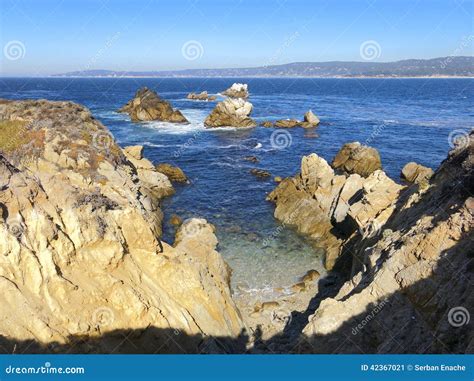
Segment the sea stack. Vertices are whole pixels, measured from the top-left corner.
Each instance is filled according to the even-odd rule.
[[[251,103],[241,98],[228,98],[223,101],[218,103],[207,118],[205,119],[204,123],[206,127],[254,127],[258,124],[250,117],[253,107]]]
[[[173,109],[170,103],[160,98],[157,93],[145,87],[143,87],[137,91],[133,99],[120,109],[119,112],[128,113],[132,121],[136,122],[141,121],[161,121],[165,122],[186,124],[189,123],[188,121],[179,110]]]

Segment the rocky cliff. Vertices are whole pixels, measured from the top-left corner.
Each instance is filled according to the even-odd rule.
[[[195,352],[205,350],[202,346],[207,337],[236,338],[244,327],[240,315],[231,298],[229,286],[230,271],[216,249],[217,242],[212,226],[204,220],[195,219],[187,221],[180,228],[173,246],[161,241],[161,220],[160,199],[173,193],[171,182],[142,156],[140,147],[122,150],[104,126],[94,118],[86,108],[70,102],[28,101],[14,101],[0,100],[0,253],[0,344],[5,352],[41,351],[116,352],[132,351],[141,352]],[[233,350],[227,347],[212,351]]]
[[[277,204],[275,216],[285,222],[296,226],[299,231],[318,239],[321,244],[329,248],[327,263],[344,280],[331,286],[329,291],[324,283],[320,282],[320,290],[309,304],[301,320],[294,317],[292,325],[300,335],[287,346],[285,350],[315,353],[460,353],[474,352],[474,336],[470,317],[474,310],[474,297],[472,292],[474,247],[472,234],[474,203],[472,195],[474,191],[474,135],[472,131],[468,138],[459,142],[429,181],[403,188],[392,181],[379,169],[365,178],[355,174],[336,175],[326,161],[314,154],[303,158],[300,174],[281,183],[269,197]]]

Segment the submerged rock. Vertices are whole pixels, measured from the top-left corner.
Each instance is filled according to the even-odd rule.
[[[248,89],[248,84],[234,83],[233,85],[222,93],[222,95],[227,96],[233,98],[248,98],[249,94]]]
[[[184,183],[188,181],[187,177],[183,171],[179,167],[166,163],[161,163],[157,165],[156,166],[156,170],[161,173],[167,176],[171,182]]]
[[[262,121],[264,122],[260,123],[260,126],[267,128],[273,127],[273,122],[269,121]]]
[[[170,104],[170,103],[160,98],[157,93],[145,87],[143,87],[137,91],[133,99],[120,109],[119,112],[128,113],[132,121],[161,121],[175,123],[189,123],[179,110],[174,110]]]
[[[245,159],[244,160],[254,163],[258,163],[259,161],[259,159],[255,156],[247,156],[243,158]]]
[[[190,93],[187,95],[187,99],[195,100],[208,101],[212,101],[216,100],[216,96],[209,96],[207,91],[203,91],[200,93]]]
[[[420,184],[423,183],[427,183],[434,173],[432,169],[421,165],[414,162],[411,162],[406,164],[403,168],[401,172],[401,178],[406,181],[410,183]]]
[[[295,119],[281,119],[283,120],[278,120],[274,123],[274,127],[283,128],[293,128],[299,126],[301,122]]]
[[[262,178],[266,178],[271,176],[271,173],[267,171],[261,169],[257,169],[255,168],[250,170],[250,173],[257,177]]]
[[[255,127],[256,125],[255,121],[249,117],[252,111],[252,104],[240,98],[234,99],[228,98],[223,101],[218,103],[204,122],[205,126],[210,127],[222,127],[226,126],[233,127]]]
[[[375,171],[382,168],[380,156],[376,149],[368,146],[363,145],[358,142],[346,143],[337,154],[333,160],[332,164],[333,168],[341,170],[348,174],[358,174],[364,177],[368,176]]]

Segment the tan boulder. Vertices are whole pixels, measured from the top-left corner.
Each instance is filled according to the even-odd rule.
[[[364,177],[368,176],[375,171],[382,168],[380,156],[377,150],[374,148],[363,145],[358,142],[344,144],[333,160],[332,165],[333,169],[338,169],[348,174],[356,173]]]
[[[173,182],[184,183],[188,181],[187,177],[183,171],[178,167],[167,163],[159,163],[161,164],[156,165],[156,170],[161,173],[167,176],[170,181]]]
[[[206,127],[255,127],[256,125],[255,121],[249,117],[252,111],[252,104],[241,98],[227,98],[223,101],[218,103],[207,118],[205,119],[204,123]]]
[[[403,168],[401,172],[401,178],[409,183],[413,183],[417,184],[424,183],[428,182],[431,177],[432,177],[434,173],[432,169],[421,165],[414,162],[411,162],[406,164]]]

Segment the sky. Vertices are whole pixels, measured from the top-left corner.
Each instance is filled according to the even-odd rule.
[[[1,51],[0,76],[45,75],[91,69],[102,69],[136,71],[258,66],[306,61],[391,61],[410,58],[431,58],[452,55],[473,55],[473,28],[474,0],[140,0],[0,0],[0,33]]]

